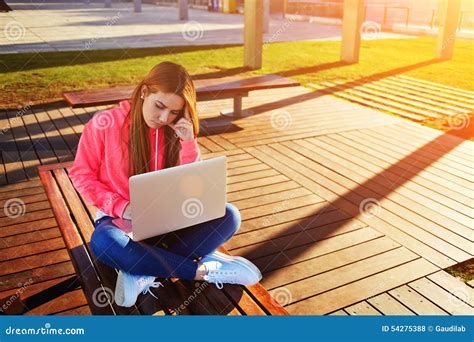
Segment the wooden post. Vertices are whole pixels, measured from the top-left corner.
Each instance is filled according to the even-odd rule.
[[[252,69],[260,69],[262,65],[263,24],[263,0],[246,0],[244,3],[244,66],[248,66]]]
[[[179,4],[179,20],[188,20],[188,1],[186,0],[178,0]]]
[[[263,6],[263,31],[264,33],[268,33],[269,32],[270,14],[270,0],[262,0],[264,1]]]
[[[453,54],[456,34],[456,30],[459,19],[460,11],[460,0],[442,0],[440,3],[440,20],[438,37],[437,41],[436,56],[437,59],[447,60],[452,58]]]
[[[111,8],[112,6],[112,0],[105,0],[105,7],[107,8]]]
[[[142,11],[142,6],[141,6],[142,4],[141,0],[134,0],[134,12],[138,13]]]
[[[341,61],[352,63],[358,63],[359,57],[361,34],[361,26],[363,22],[364,10],[364,0],[344,0],[343,18],[342,27],[341,57]]]

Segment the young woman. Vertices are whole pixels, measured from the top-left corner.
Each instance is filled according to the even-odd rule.
[[[215,250],[233,236],[240,226],[241,221],[239,209],[228,203],[223,217],[139,242],[132,241],[125,232],[111,222],[117,217],[130,219],[129,176],[199,161],[201,156],[197,141],[199,122],[196,110],[196,92],[189,74],[182,66],[169,62],[162,62],[154,67],[135,89],[131,101],[122,101],[117,107],[97,113],[84,127],[70,176],[75,187],[85,199],[98,208],[94,224],[95,228],[91,240],[91,246],[97,259],[106,264],[119,270],[115,292],[115,301],[120,306],[133,306],[140,292],[150,292],[150,287],[161,286],[160,282],[155,282],[155,277],[166,278],[175,277],[185,279],[204,280],[215,284],[220,289],[224,283],[248,285],[257,283],[261,278],[261,273],[254,264],[242,257],[230,257]]]

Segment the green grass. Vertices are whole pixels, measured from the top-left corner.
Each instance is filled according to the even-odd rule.
[[[69,90],[103,88],[137,83],[153,66],[161,61],[168,60],[183,64],[193,76],[200,78],[218,77],[228,75],[249,75],[275,73],[306,83],[315,83],[334,80],[347,81],[370,76],[398,74],[402,74],[474,91],[473,72],[473,42],[464,40],[457,40],[453,60],[440,62],[433,59],[436,43],[434,37],[362,41],[360,63],[348,65],[338,62],[340,43],[331,41],[275,43],[265,46],[263,68],[256,71],[240,70],[243,60],[243,46],[218,46],[130,49],[125,52],[121,50],[109,50],[10,54],[0,55],[0,71],[2,79],[0,86],[0,106],[4,108],[14,108],[31,103],[43,103],[61,99],[62,92]]]
[[[455,277],[456,277],[466,282],[468,282],[474,280],[474,259],[471,259],[466,261],[448,268],[445,270],[449,273]]]

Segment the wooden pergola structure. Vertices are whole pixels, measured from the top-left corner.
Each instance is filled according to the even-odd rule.
[[[244,66],[254,69],[258,69],[262,67],[262,57],[263,35],[266,26],[268,28],[268,3],[264,0],[244,0]],[[361,27],[364,21],[365,13],[364,0],[344,0],[343,9],[342,32],[342,36],[340,56],[340,60],[349,63],[357,63],[359,59],[361,36]],[[451,59],[453,54],[457,25],[460,14],[460,4],[461,0],[440,0],[440,21],[438,37],[435,58],[444,60]],[[179,20],[188,20],[188,0],[178,0],[179,16]],[[141,12],[141,0],[134,0],[134,12]],[[110,7],[112,0],[105,0],[106,7]],[[287,9],[287,0],[285,0],[284,8]]]
[[[264,0],[245,0],[245,4],[244,13],[245,17],[244,24],[244,65],[254,69],[259,69],[262,65],[262,52],[263,34],[262,30],[263,22],[263,6]],[[359,58],[361,35],[361,29],[364,19],[364,0],[345,0],[343,6],[342,38],[340,56],[341,61],[352,63],[358,62]],[[435,58],[444,60],[452,58],[454,45],[456,34],[456,29],[460,13],[460,0],[440,0],[440,10],[441,16]]]

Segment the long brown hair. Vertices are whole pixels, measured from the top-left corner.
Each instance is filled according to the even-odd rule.
[[[190,76],[183,66],[172,62],[162,62],[155,66],[135,88],[131,100],[131,108],[125,121],[130,126],[129,131],[130,137],[128,145],[129,167],[129,176],[143,173],[151,171],[150,164],[150,145],[148,132],[149,128],[144,120],[142,111],[143,107],[143,99],[141,99],[141,90],[143,86],[147,87],[148,91],[152,93],[160,91],[166,93],[173,93],[183,98],[188,109],[193,124],[195,139],[199,132],[199,122],[196,107],[196,91],[192,80]],[[175,131],[167,125],[163,126],[165,139],[164,168],[176,166],[179,164],[179,155],[181,147],[180,141],[175,135]],[[184,116],[184,109],[173,122],[173,125]]]

